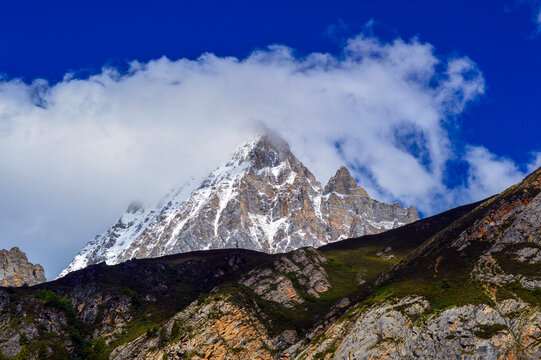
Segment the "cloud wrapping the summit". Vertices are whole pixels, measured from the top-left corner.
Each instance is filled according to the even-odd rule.
[[[466,106],[484,92],[484,78],[474,62],[466,57],[438,57],[432,46],[417,39],[406,41],[398,39],[388,43],[361,34],[349,40],[339,56],[316,52],[299,57],[288,47],[275,45],[254,52],[244,59],[204,54],[196,60],[163,58],[146,63],[132,62],[126,73],[105,67],[101,73],[82,79],[67,74],[62,82],[51,84],[39,79],[29,84],[16,79],[1,81],[0,86],[0,213],[0,241],[3,248],[17,243],[24,249],[36,249],[33,260],[44,263],[51,273],[62,268],[91,235],[105,230],[134,198],[151,202],[189,177],[204,175],[226,159],[228,154],[261,123],[274,130],[290,142],[293,151],[323,183],[343,164],[347,165],[372,196],[385,201],[399,200],[405,205],[414,205],[427,214],[501,190],[525,175],[509,160],[494,157],[487,149],[456,149],[447,129],[456,126],[456,119]],[[462,159],[471,165],[467,185],[450,188],[445,185],[446,164],[452,159]],[[492,168],[505,175],[487,179]]]

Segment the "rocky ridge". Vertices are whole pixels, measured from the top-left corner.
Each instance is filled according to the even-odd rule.
[[[366,191],[359,186],[345,167],[340,168],[324,188],[313,175],[292,153],[287,142],[270,132],[265,135],[256,137],[239,147],[228,161],[202,181],[192,180],[176,191],[168,195],[157,206],[146,209],[134,203],[114,226],[88,243],[60,275],[100,262],[114,264],[134,258],[155,257],[198,250],[233,248],[242,248],[271,253],[281,253],[307,246],[316,247],[343,239],[382,232],[418,220],[418,215],[414,207],[404,208],[398,203],[391,205],[380,202],[369,197]]]
[[[34,265],[29,262],[25,253],[21,251],[18,247],[14,247],[9,250],[0,249],[0,285],[5,287],[10,286],[18,287],[21,286],[30,286],[45,282],[46,280],[44,270],[42,266],[38,264]]]

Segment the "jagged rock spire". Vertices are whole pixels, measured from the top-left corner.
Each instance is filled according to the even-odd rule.
[[[347,195],[368,196],[366,190],[359,186],[351,175],[349,171],[345,166],[341,166],[337,171],[335,175],[330,179],[324,190],[324,194],[335,192],[340,194]]]

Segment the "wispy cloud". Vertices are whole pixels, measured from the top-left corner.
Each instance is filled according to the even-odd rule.
[[[469,168],[467,185],[464,190],[464,194],[468,199],[488,197],[497,193],[511,184],[519,182],[529,173],[537,169],[541,164],[541,153],[533,153],[531,161],[526,167],[526,171],[521,171],[517,165],[511,160],[507,158],[497,156],[482,146],[467,146],[466,152],[464,157],[470,166]]]
[[[537,33],[541,32],[541,0],[517,0],[515,4],[518,6],[523,5],[531,7],[532,11],[532,17],[533,23],[537,25]]]
[[[433,46],[415,39],[386,42],[362,34],[349,39],[341,54],[313,53],[299,57],[288,47],[274,46],[254,52],[244,59],[206,54],[195,60],[163,58],[146,63],[134,62],[126,74],[110,68],[81,80],[68,74],[62,82],[50,84],[38,79],[29,85],[17,79],[0,82],[0,240],[1,248],[16,244],[31,250],[30,257],[47,265],[50,275],[61,269],[90,236],[108,227],[133,199],[154,199],[192,175],[202,175],[211,170],[261,121],[290,141],[293,151],[324,183],[341,164],[347,164],[372,195],[386,201],[401,200],[405,205],[413,204],[427,214],[499,191],[524,175],[510,160],[498,158],[485,149],[456,149],[447,130],[466,106],[484,92],[484,79],[476,64],[466,57],[444,57],[436,55]],[[449,160],[462,158],[472,166],[468,187],[448,188],[445,184],[445,169]],[[504,175],[490,181],[491,169]]]

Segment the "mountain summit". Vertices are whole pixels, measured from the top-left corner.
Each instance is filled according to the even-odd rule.
[[[316,247],[342,239],[382,232],[418,220],[417,211],[412,207],[406,209],[397,203],[390,205],[371,199],[366,191],[358,185],[345,167],[341,167],[324,188],[307,168],[293,155],[288,144],[276,134],[269,132],[246,142],[236,149],[228,161],[219,167],[202,181],[192,180],[179,189],[166,196],[159,204],[147,210],[138,204],[132,204],[116,224],[104,233],[91,240],[60,275],[100,262],[115,264],[134,258],[154,257],[197,250],[229,248],[242,248],[272,253],[281,253],[307,246]]]

